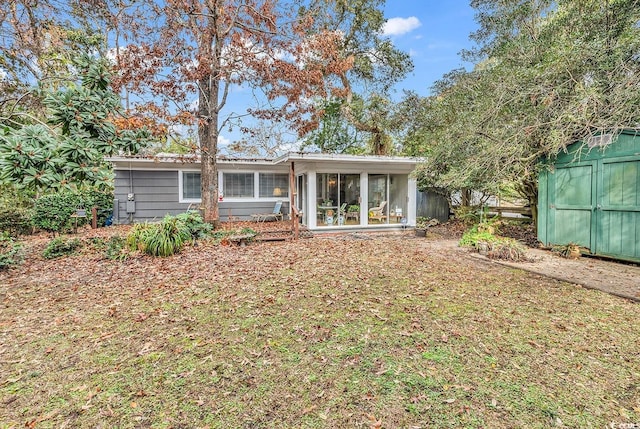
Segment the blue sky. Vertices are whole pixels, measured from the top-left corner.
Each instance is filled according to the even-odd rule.
[[[474,11],[469,5],[469,0],[387,0],[385,16],[388,20],[385,32],[398,48],[410,54],[415,66],[414,72],[397,86],[397,90],[408,89],[413,90],[424,96],[429,95],[432,84],[446,73],[461,66],[469,68],[473,65],[463,63],[459,55],[460,50],[474,46],[468,37],[477,27],[474,18]]]
[[[395,87],[395,91],[392,97],[397,100],[401,99],[403,90],[411,90],[423,96],[429,95],[431,86],[447,72],[462,67],[471,68],[473,64],[464,64],[458,52],[473,45],[468,36],[477,28],[474,18],[474,11],[469,5],[469,0],[387,0],[384,11],[387,21],[385,33],[399,49],[410,54],[414,64],[414,71]],[[248,89],[235,87],[232,91],[225,111],[243,112],[247,106]],[[244,138],[236,127],[231,131],[223,129],[219,138],[219,143],[222,150],[232,141]],[[246,119],[245,124],[253,123],[252,119]],[[289,135],[288,139],[297,140],[295,136]]]

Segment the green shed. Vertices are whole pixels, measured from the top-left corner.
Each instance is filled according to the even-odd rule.
[[[636,262],[640,262],[640,131],[628,130],[615,135],[606,134],[590,137],[584,145],[582,141],[571,145],[566,153],[560,153],[552,164],[539,175],[538,239],[547,246],[574,243],[588,249],[589,253]]]

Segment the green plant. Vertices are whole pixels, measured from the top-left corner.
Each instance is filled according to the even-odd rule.
[[[76,193],[67,191],[42,196],[35,201],[34,211],[32,218],[32,222],[35,227],[50,232],[54,234],[62,232],[70,227],[71,218],[70,217],[83,203],[81,196]]]
[[[97,225],[101,226],[105,225],[106,220],[112,215],[114,195],[112,188],[101,190],[93,188],[81,192],[81,197],[84,207],[86,207],[89,215],[92,207],[97,207]]]
[[[353,213],[354,212],[359,212],[360,210],[360,206],[358,205],[349,205],[347,208],[347,212]]]
[[[191,210],[184,213],[178,214],[176,217],[177,220],[182,223],[189,233],[194,240],[206,237],[212,230],[212,225],[208,223],[204,222],[199,212]]]
[[[166,257],[180,252],[185,242],[192,237],[188,228],[175,217],[171,216],[166,216],[161,223],[152,228],[146,237],[144,249],[145,253],[154,256],[159,256]]]
[[[472,247],[477,248],[480,243],[486,243],[490,249],[494,243],[500,241],[500,238],[494,235],[491,231],[487,230],[484,226],[480,225],[476,225],[470,229],[465,232],[459,242],[459,245],[465,247]]]
[[[126,239],[122,237],[115,235],[117,236],[112,236],[106,244],[105,257],[111,260],[126,260],[129,256],[129,252],[126,244]]]
[[[75,252],[81,245],[80,240],[76,238],[72,239],[65,239],[61,237],[57,237],[49,242],[43,253],[43,257],[47,259],[52,259],[71,254]]]
[[[144,252],[148,236],[152,234],[152,230],[154,229],[155,225],[154,225],[147,222],[135,224],[127,236],[125,241],[128,248],[132,251],[140,251]]]
[[[21,263],[23,258],[22,247],[19,243],[16,243],[14,239],[7,233],[0,233],[0,270],[6,269],[13,266],[17,265]]]
[[[473,206],[457,206],[452,209],[456,219],[460,220],[467,225],[472,225],[480,223],[480,212],[479,207]]]
[[[5,232],[14,237],[22,235],[28,235],[31,231],[31,215],[28,210],[20,207],[4,207],[0,209],[0,232]]]
[[[135,225],[127,237],[126,244],[129,249],[141,251],[152,256],[170,256],[181,251],[184,243],[192,237],[192,232],[187,226],[176,217],[167,215],[160,224],[151,224],[147,223]]]

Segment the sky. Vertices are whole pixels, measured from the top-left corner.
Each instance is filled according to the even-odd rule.
[[[387,0],[384,11],[387,22],[384,28],[384,35],[392,40],[396,47],[410,55],[414,64],[414,71],[395,87],[391,97],[399,102],[404,90],[411,90],[422,96],[430,96],[432,84],[449,71],[463,67],[471,69],[474,65],[463,62],[459,54],[461,50],[471,48],[473,45],[468,36],[478,28],[474,20],[474,11],[469,5],[469,0]],[[246,107],[245,88],[235,88],[229,100],[229,111],[243,111]],[[232,141],[244,138],[235,128],[234,130],[222,130],[219,139],[219,144],[222,151]],[[296,149],[294,144],[290,149]]]
[[[454,69],[465,67],[469,69],[473,66],[462,61],[458,52],[474,46],[468,37],[478,27],[474,20],[474,11],[469,5],[469,0],[388,0],[384,11],[387,20],[384,31],[399,49],[410,54],[415,66],[413,73],[395,88],[399,93],[403,89],[412,90],[423,96],[429,95],[431,86],[446,73]]]

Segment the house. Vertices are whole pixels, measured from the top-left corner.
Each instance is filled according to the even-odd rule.
[[[277,200],[282,202],[283,213],[290,216],[292,203],[298,210],[302,223],[312,230],[378,229],[399,228],[406,225],[416,225],[416,181],[410,175],[420,160],[413,158],[292,152],[274,159],[218,158],[218,180],[221,197],[219,203],[220,220],[250,220],[253,213],[271,213]],[[113,166],[115,173],[115,195],[114,220],[120,224],[159,219],[166,214],[175,214],[200,207],[200,160],[193,156],[160,154],[153,157],[112,157],[107,159]]]
[[[585,142],[579,142],[569,146],[566,153],[559,154],[556,159],[548,162],[548,168],[541,172],[539,177],[538,238],[544,245],[565,245],[571,243],[577,244],[591,254],[638,262],[640,257],[640,133],[634,130],[625,130],[617,134],[604,134],[591,137]]]

